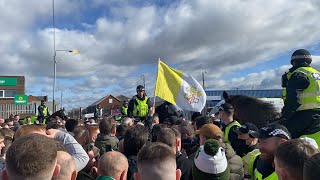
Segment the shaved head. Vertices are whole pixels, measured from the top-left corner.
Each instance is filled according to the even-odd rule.
[[[138,156],[138,173],[135,173],[135,179],[138,180],[150,180],[148,179],[157,180],[173,180],[180,179],[181,175],[181,171],[176,167],[176,156],[175,154],[168,145],[162,143],[156,142],[157,143],[153,143],[146,145],[139,151]]]
[[[57,154],[57,164],[61,165],[60,166],[60,172],[58,176],[54,178],[51,179],[54,180],[63,180],[67,179],[74,180],[76,179],[76,175],[77,175],[75,162],[71,155],[68,153],[64,151],[58,151]]]
[[[101,176],[107,176],[111,177],[115,179],[126,179],[127,177],[128,166],[128,161],[126,157],[121,153],[116,151],[111,151],[102,155],[99,160],[98,169],[98,175]]]

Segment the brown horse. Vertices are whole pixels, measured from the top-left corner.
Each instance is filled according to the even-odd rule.
[[[248,122],[254,124],[259,128],[260,128],[268,123],[272,122],[280,117],[280,115],[276,110],[276,109],[273,104],[260,100],[254,97],[243,95],[228,95],[225,91],[223,93],[223,97],[227,103],[231,104],[234,108],[234,119],[238,121],[238,122],[242,124]]]

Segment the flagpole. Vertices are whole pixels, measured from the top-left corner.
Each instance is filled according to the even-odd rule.
[[[160,60],[161,60],[159,57],[158,62],[157,71],[156,82],[154,90],[154,97],[153,104],[153,108],[155,108],[155,104],[156,98],[155,94],[156,90],[158,75]]]

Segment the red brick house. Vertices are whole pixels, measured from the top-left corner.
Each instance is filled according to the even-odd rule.
[[[104,97],[95,102],[88,107],[87,106],[86,113],[93,113],[95,109],[98,104],[103,108],[103,112],[104,116],[108,116],[112,114],[116,114],[121,112],[119,111],[122,105],[123,101],[116,97],[112,95],[108,95]],[[121,95],[121,99],[130,99],[123,96]]]

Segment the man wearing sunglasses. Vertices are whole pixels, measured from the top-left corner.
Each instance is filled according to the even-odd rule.
[[[128,115],[129,117],[133,117],[139,119],[140,119],[141,122],[145,120],[148,115],[149,111],[149,110],[151,107],[150,99],[146,96],[145,90],[144,86],[140,85],[136,88],[137,95],[133,96],[133,97],[130,101],[128,107]]]

